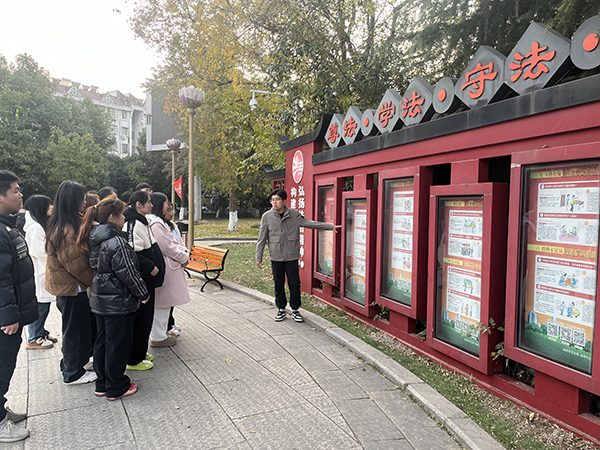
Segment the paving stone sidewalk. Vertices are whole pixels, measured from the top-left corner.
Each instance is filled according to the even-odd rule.
[[[306,312],[306,323],[295,323],[290,318],[280,323],[274,322],[275,307],[260,300],[261,294],[230,284],[222,291],[210,284],[200,293],[201,280],[194,278],[188,284],[193,301],[175,311],[176,320],[183,330],[176,346],[169,348],[154,348],[155,368],[144,372],[128,372],[133,381],[139,384],[139,392],[132,396],[115,402],[93,396],[94,384],[67,386],[63,384],[59,368],[60,346],[44,351],[26,351],[22,344],[17,367],[8,396],[8,405],[15,411],[28,411],[29,419],[18,426],[26,426],[32,435],[23,442],[0,445],[0,449],[192,449],[344,449],[492,449],[503,448],[472,422],[440,400],[431,388],[396,367],[383,355],[320,318]],[[54,332],[60,330],[60,315],[54,304],[46,327]],[[376,365],[392,375],[387,376],[371,368],[374,358]],[[444,423],[455,436],[451,436],[436,421]]]

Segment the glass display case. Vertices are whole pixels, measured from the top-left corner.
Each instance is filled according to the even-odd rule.
[[[325,282],[335,286],[339,283],[339,253],[340,233],[336,233],[331,230],[316,230],[316,246],[314,260],[314,277]],[[341,192],[343,181],[336,178],[316,181],[316,220],[320,222],[330,223],[334,225],[338,224],[340,220]]]
[[[435,186],[431,187],[430,220],[428,321],[427,335],[432,347],[484,373],[490,374],[501,370],[500,361],[493,358],[496,345],[503,340],[502,332],[493,327],[487,332],[482,332],[480,325],[488,326],[492,321],[502,324],[504,316],[504,291],[506,279],[505,270],[507,231],[508,188],[506,183],[482,183],[461,185]]]
[[[414,218],[415,204],[414,177],[401,179],[391,179],[383,181],[384,197],[382,213],[384,217],[383,222],[381,272],[381,284],[380,295],[391,300],[410,306],[412,301],[412,294],[414,234]]]
[[[373,225],[372,221],[374,212],[373,191],[368,191],[343,192],[343,202],[344,206],[343,219],[344,232],[343,245],[344,261],[343,265],[342,302],[353,309],[359,310],[371,317],[372,299],[374,291],[374,246]]]
[[[597,274],[599,209],[599,163],[585,163],[532,165],[523,170],[521,245],[517,335],[517,347],[586,373],[591,373],[595,317]]]
[[[376,294],[375,298],[377,303],[407,318],[418,319],[425,319],[427,306],[427,258],[428,236],[429,192],[432,181],[432,173],[429,168],[418,166],[397,169],[389,169],[379,173],[378,203],[382,206],[378,213],[378,231],[381,237],[377,241]]]
[[[474,355],[479,356],[479,332],[474,331],[481,320],[481,300],[484,215],[482,195],[473,197],[438,197],[437,247],[437,269],[436,316],[435,337],[454,346],[462,349]]]

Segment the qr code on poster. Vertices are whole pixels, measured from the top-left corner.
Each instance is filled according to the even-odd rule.
[[[552,322],[548,321],[547,324],[547,335],[550,337],[558,338],[558,332],[559,328],[557,322]]]
[[[570,343],[572,342],[572,338],[573,330],[570,328],[565,327],[561,327],[560,332],[560,339],[565,342]]]
[[[586,343],[586,336],[585,332],[577,330],[573,330],[573,344],[578,345],[584,347]]]

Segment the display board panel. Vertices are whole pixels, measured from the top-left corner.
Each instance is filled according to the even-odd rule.
[[[317,230],[317,257],[316,272],[328,277],[334,278],[334,232],[331,230]],[[336,198],[334,185],[327,185],[317,187],[317,221],[328,223],[335,225],[335,200]]]
[[[599,163],[587,163],[542,165],[532,166],[524,170],[521,241],[521,263],[519,285],[519,308],[517,338],[517,346],[564,365],[591,374],[592,364],[592,345],[594,333],[597,278],[599,171]]]
[[[412,294],[413,266],[415,192],[414,177],[385,180],[384,185],[383,236],[381,267],[381,296],[411,307]]]
[[[367,288],[366,284],[367,264],[367,199],[346,199],[345,204],[345,261],[344,265],[345,283],[344,297],[362,306],[366,306],[366,292]]]
[[[474,355],[479,356],[479,333],[468,328],[481,322],[482,266],[484,217],[483,196],[466,196],[464,197],[438,197],[437,263],[436,324],[434,337]]]

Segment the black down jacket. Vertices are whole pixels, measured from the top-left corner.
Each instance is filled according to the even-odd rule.
[[[25,239],[16,228],[16,216],[8,216],[0,214],[0,326],[8,326],[17,323],[24,325],[34,322],[38,317],[38,307],[35,292],[34,268]]]
[[[127,235],[111,223],[95,225],[89,236],[90,258],[90,264],[95,274],[92,285],[90,299],[90,307],[93,313],[101,315],[122,315],[131,313],[139,309],[140,301],[148,298],[147,288],[139,272],[137,257],[127,242]]]

